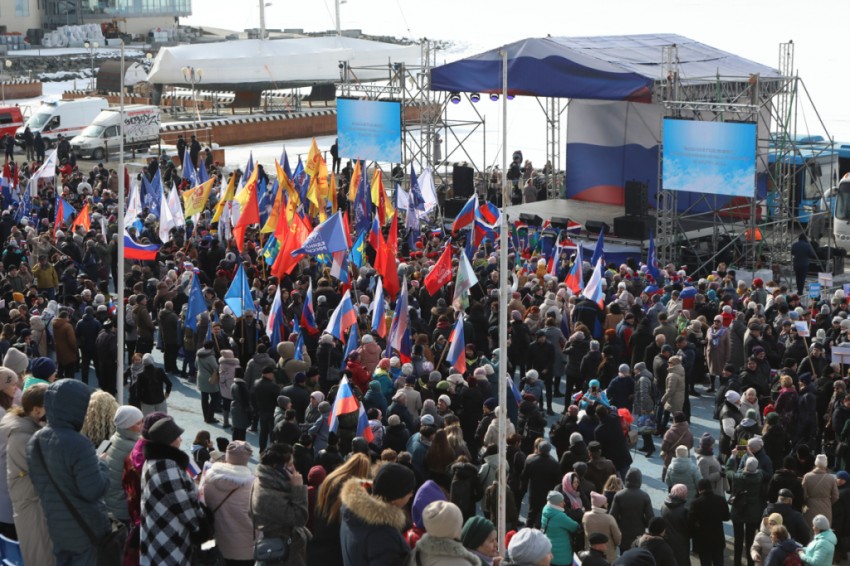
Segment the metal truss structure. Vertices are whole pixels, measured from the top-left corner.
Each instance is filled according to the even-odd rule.
[[[767,175],[768,202],[753,198],[734,206],[718,207],[716,196],[702,195],[685,210],[679,210],[677,191],[662,189],[662,164],[659,156],[656,214],[656,243],[660,262],[686,263],[692,273],[698,273],[721,261],[745,269],[772,269],[778,277],[781,264],[788,262],[788,251],[795,228],[832,235],[830,215],[802,226],[797,220],[794,198],[798,158],[806,164],[797,136],[796,121],[801,80],[793,70],[793,43],[780,44],[779,76],[766,78],[756,75],[745,77],[681,77],[676,45],[662,47],[662,75],[654,90],[654,102],[662,107],[662,117],[688,118],[693,120],[752,122],[757,124],[757,168],[759,175]],[[832,150],[832,143],[817,146],[805,145],[807,158]],[[813,185],[823,203],[828,188],[819,178]],[[754,180],[753,195],[757,194]]]

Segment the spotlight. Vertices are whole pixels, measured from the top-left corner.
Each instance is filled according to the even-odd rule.
[[[452,92],[450,95],[450,99],[451,103],[455,104],[459,104],[461,100],[460,94],[456,92]]]
[[[489,96],[491,101],[498,101],[499,98],[499,94],[497,93],[491,93]]]
[[[476,103],[480,101],[480,94],[478,93],[472,93],[471,95],[470,93],[470,98],[471,102]]]
[[[508,94],[507,97],[508,100],[513,100],[515,97],[515,95],[513,94]]]

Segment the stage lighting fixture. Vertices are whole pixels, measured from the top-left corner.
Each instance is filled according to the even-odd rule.
[[[455,104],[459,104],[461,100],[461,98],[460,94],[456,92],[452,92],[450,95],[450,99],[451,103]]]
[[[508,94],[507,97],[508,100],[513,100],[515,97],[515,95],[513,94]]]
[[[495,101],[494,102],[498,101],[499,98],[499,94],[497,93],[491,93],[489,96],[491,101]]]
[[[480,94],[478,93],[474,93],[470,94],[470,100],[474,103],[476,103],[480,101]]]

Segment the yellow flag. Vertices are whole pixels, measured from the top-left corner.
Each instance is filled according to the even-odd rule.
[[[184,204],[185,218],[189,218],[202,212],[206,206],[215,178],[215,176],[198,186],[183,192],[182,197]]]
[[[390,200],[387,196],[382,181],[382,173],[380,169],[376,169],[373,178],[371,186],[371,198],[373,203],[376,207],[379,215],[379,219],[382,225],[391,220],[395,213],[395,210]]]
[[[233,200],[235,192],[235,183],[236,175],[232,175],[223,197],[219,201],[216,206],[215,212],[213,217],[212,222],[218,222],[224,210],[225,204],[230,201]]]
[[[270,233],[274,232],[275,228],[279,221],[281,212],[284,205],[284,198],[283,200],[284,190],[282,180],[279,176],[278,181],[278,190],[267,221],[261,229],[260,233]],[[279,165],[275,162],[279,172],[280,170]]]
[[[287,223],[290,223],[300,202],[300,197],[295,187],[293,182],[286,174],[280,164],[276,161],[276,167],[280,189],[285,189],[287,198],[286,205],[286,219]]]
[[[319,174],[320,164],[323,159],[320,151],[317,145],[315,138],[313,138],[306,162],[304,164],[304,172],[312,178]]]
[[[361,168],[359,159],[357,160],[354,167],[350,181],[348,193],[348,198],[349,202],[353,202],[355,199],[358,187],[361,180],[362,174]]]
[[[336,213],[338,209],[338,203],[336,181],[335,176],[332,172],[330,175],[329,192],[329,199],[331,203],[332,210],[332,214]]]
[[[244,207],[247,203],[251,193],[251,186],[256,184],[258,173],[258,167],[255,165],[249,178],[238,193],[236,193],[233,200],[234,200],[240,204],[240,208]]]

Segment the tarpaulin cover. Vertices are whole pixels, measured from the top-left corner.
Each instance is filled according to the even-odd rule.
[[[489,93],[502,91],[501,49],[508,52],[508,90],[510,94],[585,99],[648,102],[652,101],[652,87],[664,75],[662,48],[673,44],[677,46],[679,76],[681,85],[733,78],[746,79],[752,74],[759,74],[763,79],[781,77],[777,70],[675,34],[653,34],[647,35],[584,37],[551,37],[526,39],[435,68],[431,72],[432,90],[440,91]]]

